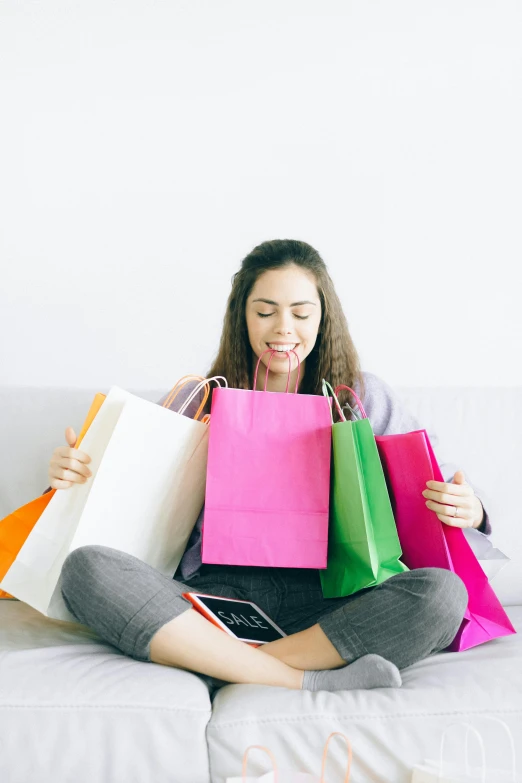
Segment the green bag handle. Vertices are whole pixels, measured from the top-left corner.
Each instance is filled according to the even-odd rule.
[[[323,395],[328,398],[329,397],[328,390],[329,389],[333,398],[342,421],[345,422],[347,421],[339,402],[336,394],[330,384],[324,379],[322,379],[322,385]],[[356,420],[361,419],[363,416],[358,416],[351,406],[347,403],[346,405],[349,409],[353,415]],[[332,425],[334,423],[333,418],[333,414],[331,406],[329,406],[332,421]],[[349,387],[345,387],[343,388],[349,389]]]

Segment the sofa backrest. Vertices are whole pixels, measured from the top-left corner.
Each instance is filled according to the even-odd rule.
[[[472,483],[483,491],[481,498],[489,514],[493,529],[492,542],[511,558],[511,562],[493,579],[492,585],[504,605],[522,604],[522,416],[522,388],[460,388],[456,387],[426,388],[396,388],[409,410],[416,416],[421,428],[436,432],[439,437],[438,457],[462,469]],[[41,494],[48,485],[47,469],[52,452],[57,445],[65,444],[64,431],[67,426],[73,426],[78,432],[96,391],[107,393],[108,389],[89,389],[0,387],[0,519],[17,508]],[[167,390],[128,390],[151,401],[158,401]]]

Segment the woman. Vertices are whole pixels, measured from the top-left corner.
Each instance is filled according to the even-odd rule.
[[[467,591],[461,579],[447,569],[425,568],[395,575],[380,585],[344,598],[323,599],[318,570],[201,565],[201,529],[203,509],[175,576],[169,579],[135,557],[105,546],[83,546],[70,553],[62,568],[62,593],[66,604],[75,617],[131,657],[195,671],[220,682],[252,683],[312,690],[331,690],[401,686],[400,670],[448,646],[456,635],[467,605]],[[271,392],[285,392],[288,370],[287,350],[294,349],[301,363],[299,393],[321,394],[321,378],[352,387],[362,399],[376,435],[410,431],[420,427],[387,385],[375,375],[362,371],[338,297],[321,256],[309,245],[295,240],[275,240],[259,244],[245,259],[233,279],[217,358],[206,376],[224,375],[231,387],[251,389],[257,358],[269,348],[282,353],[275,354],[268,372],[267,389]],[[194,610],[182,594],[187,590],[255,601],[288,635],[256,649],[223,633]],[[459,470],[451,483],[428,482],[423,494],[427,504],[444,524],[491,530],[481,503]],[[65,435],[70,446],[55,449],[49,471],[52,487],[62,489],[89,480],[88,455],[74,448],[76,435],[69,427]],[[269,352],[262,359],[256,389],[264,388]],[[291,388],[297,377],[297,359],[291,354]],[[355,405],[353,397],[344,391],[340,402]],[[200,401],[194,400],[185,415],[193,415]],[[173,405],[177,410],[181,402],[178,396]]]

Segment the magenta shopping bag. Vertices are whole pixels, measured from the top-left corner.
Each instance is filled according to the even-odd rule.
[[[228,388],[214,389],[211,409],[204,518],[202,533],[202,563],[303,568],[325,568],[327,563],[331,438],[330,402],[322,395],[267,392],[265,380],[265,391],[256,391]],[[254,380],[256,386],[259,358]],[[288,388],[291,361],[288,355],[289,363]]]
[[[453,642],[448,649],[452,651],[463,651],[492,639],[517,633],[489,583],[488,579],[466,539],[462,529],[446,525],[437,518],[433,511],[426,507],[422,492],[426,487],[426,482],[432,480],[445,482],[425,429],[403,434],[380,436],[375,437],[387,481],[403,554],[402,560],[410,568],[436,567],[450,569],[462,579],[468,591],[469,601],[465,616]]]

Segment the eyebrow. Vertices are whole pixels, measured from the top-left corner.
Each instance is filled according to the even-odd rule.
[[[275,306],[279,306],[278,303],[272,300],[267,299],[263,298],[258,298],[260,299],[253,300],[253,303],[258,302],[262,302]],[[306,304],[310,304],[316,307],[316,303],[306,300],[303,301],[297,302],[291,304],[290,307],[292,307]]]

